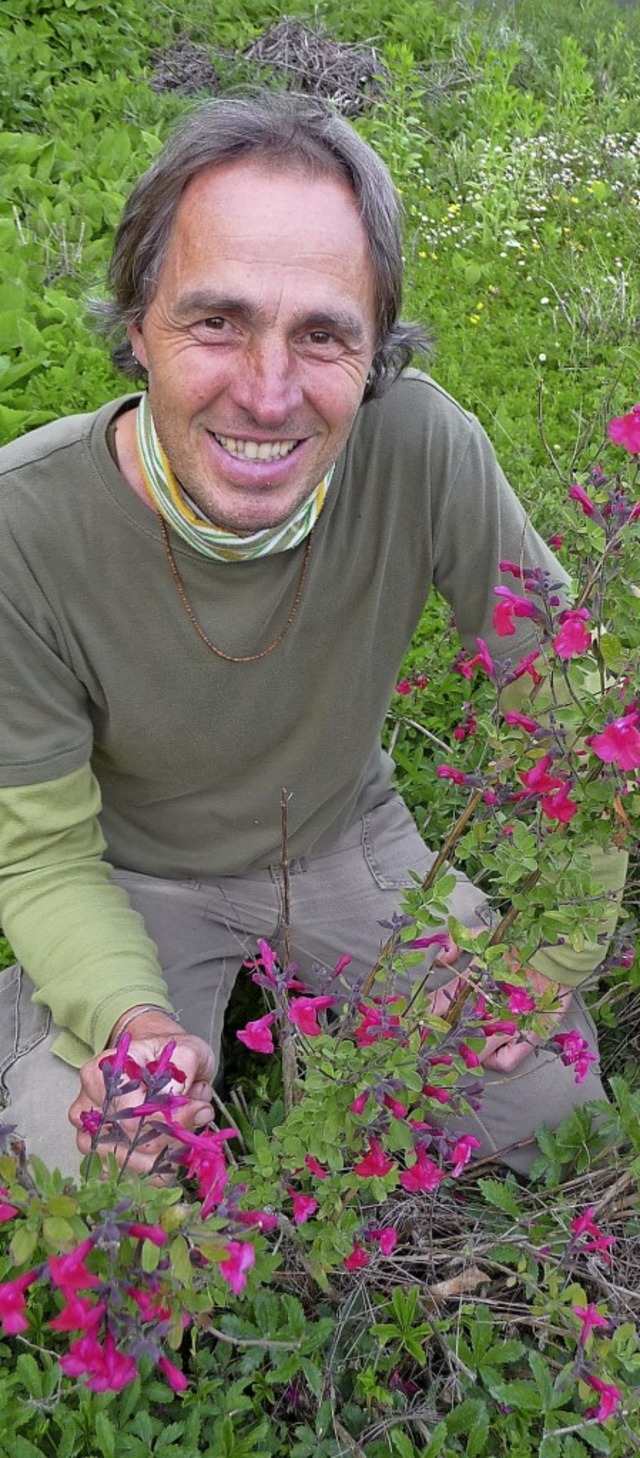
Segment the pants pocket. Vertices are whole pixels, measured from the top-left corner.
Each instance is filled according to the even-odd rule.
[[[0,972],[0,1091],[6,1099],[8,1093],[5,1081],[6,1075],[19,1059],[39,1044],[48,1034],[51,1022],[51,1011],[42,1004],[31,1002],[33,986],[19,964],[14,964]]]

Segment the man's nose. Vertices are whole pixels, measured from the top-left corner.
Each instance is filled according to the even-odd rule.
[[[281,425],[302,405],[303,393],[299,377],[299,363],[284,341],[264,339],[253,344],[243,355],[238,364],[238,369],[232,385],[231,392],[235,404],[251,416],[256,423],[268,430]]]

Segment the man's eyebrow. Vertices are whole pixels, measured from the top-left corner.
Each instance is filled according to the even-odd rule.
[[[201,318],[229,314],[241,317],[251,323],[260,321],[262,311],[245,298],[234,296],[214,296],[209,290],[195,289],[185,293],[176,301],[173,312],[180,319],[188,319],[195,315]],[[334,310],[310,310],[293,317],[294,328],[337,330],[355,346],[366,342],[366,331],[362,318],[356,313],[339,308]]]

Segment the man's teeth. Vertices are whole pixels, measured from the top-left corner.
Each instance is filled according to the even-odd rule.
[[[289,454],[297,444],[297,440],[288,440],[259,443],[249,440],[241,440],[216,434],[215,438],[227,452],[241,459],[267,461],[283,458]]]

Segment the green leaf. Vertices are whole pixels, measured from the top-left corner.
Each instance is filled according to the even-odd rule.
[[[12,1260],[15,1266],[21,1266],[28,1263],[38,1243],[38,1232],[25,1225],[19,1228],[12,1237],[9,1248]]]
[[[478,1185],[487,1201],[500,1210],[516,1219],[521,1218],[521,1212],[513,1191],[505,1182],[494,1179],[483,1178],[478,1181]]]
[[[69,1221],[61,1217],[53,1217],[43,1220],[43,1235],[48,1245],[56,1252],[67,1252],[76,1244],[77,1240],[74,1230]]]
[[[116,1430],[106,1413],[98,1411],[95,1418],[95,1436],[97,1445],[102,1458],[116,1458]]]

